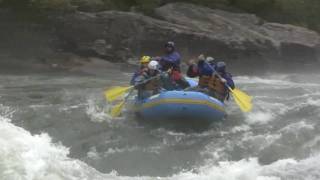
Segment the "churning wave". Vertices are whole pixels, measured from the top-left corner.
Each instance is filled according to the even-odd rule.
[[[145,179],[192,180],[196,179],[201,180],[207,180],[211,179],[222,180],[269,180],[292,179],[301,179],[317,180],[320,176],[320,155],[314,155],[302,160],[288,159],[279,160],[269,165],[260,165],[257,158],[244,159],[237,161],[223,161],[213,164],[209,163],[202,167],[189,171],[176,174],[170,177],[166,177],[162,178],[158,177],[125,177],[117,175],[116,171],[109,174],[103,174],[93,169],[83,162],[68,157],[68,148],[58,144],[53,144],[50,137],[46,134],[32,135],[25,130],[12,124],[8,118],[1,117],[0,126],[0,175],[1,179],[6,180],[26,179],[27,180],[60,180],[65,179],[70,180],[87,179],[95,180],[110,179]]]
[[[302,82],[305,77],[286,75],[281,76],[259,77],[236,77],[239,87],[254,97],[254,110],[247,114],[242,114],[232,102],[228,102],[229,110],[229,119],[232,123],[225,123],[218,133],[215,129],[197,133],[185,133],[162,129],[153,129],[151,134],[163,138],[162,144],[147,150],[157,153],[162,149],[184,142],[191,143],[191,138],[194,142],[202,138],[211,138],[211,141],[206,144],[200,153],[206,160],[188,169],[177,172],[172,175],[160,177],[142,176],[125,176],[114,170],[104,174],[80,159],[69,158],[69,149],[61,144],[53,142],[51,137],[47,133],[33,134],[11,122],[12,116],[16,110],[0,104],[0,179],[7,180],[107,180],[134,180],[138,179],[147,180],[161,179],[166,180],[277,180],[320,180],[320,86],[318,81],[308,82]],[[92,95],[84,102],[86,113],[91,121],[98,123],[106,121],[111,125],[125,120],[113,121],[106,115],[104,109],[97,105],[98,98]],[[103,154],[108,157],[118,153],[128,153],[142,149],[138,146],[120,147],[109,147]],[[94,146],[85,154],[92,160],[99,159],[101,155]],[[312,77],[316,79],[320,77]]]

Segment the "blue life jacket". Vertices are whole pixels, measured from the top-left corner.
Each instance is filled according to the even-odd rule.
[[[197,65],[194,64],[190,65],[187,71],[187,76],[190,77],[195,77],[200,76],[198,77],[205,76],[211,76],[215,71],[215,67],[204,61],[199,61]]]

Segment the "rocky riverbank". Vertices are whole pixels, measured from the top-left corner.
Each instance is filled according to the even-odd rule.
[[[3,39],[2,43],[4,54],[22,54],[26,59],[31,58],[33,63],[55,68],[60,67],[72,70],[76,66],[80,66],[92,62],[87,57],[93,57],[112,62],[123,63],[134,63],[139,56],[146,54],[154,56],[162,54],[163,42],[170,40],[175,41],[184,61],[191,59],[202,53],[227,61],[233,70],[246,73],[253,73],[270,69],[292,69],[304,67],[313,67],[320,63],[320,36],[315,32],[304,28],[291,25],[266,22],[252,14],[246,14],[232,13],[220,10],[215,10],[190,4],[180,3],[172,3],[161,7],[155,10],[155,18],[132,12],[107,11],[99,12],[75,12],[50,16],[50,21],[45,25],[35,25],[16,23],[11,20],[5,20],[6,12],[1,13],[3,24],[2,33]]]

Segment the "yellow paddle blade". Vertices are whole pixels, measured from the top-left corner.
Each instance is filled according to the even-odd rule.
[[[132,88],[134,87],[132,86],[128,86],[130,87],[114,87],[110,89],[105,91],[105,98],[108,99],[106,100],[111,102],[122,96],[128,91]]]
[[[118,117],[120,115],[125,103],[125,101],[122,101],[122,102],[116,105],[111,109],[111,113],[110,113],[112,117]]]
[[[240,98],[243,99],[247,101],[252,101],[252,97],[247,94],[239,89],[235,88],[233,91],[234,94],[237,94],[238,97],[242,97]]]
[[[243,112],[247,112],[251,111],[253,106],[251,102],[252,99],[253,98],[243,92],[239,90],[235,89],[236,90],[231,90],[233,97],[235,101],[240,108]]]

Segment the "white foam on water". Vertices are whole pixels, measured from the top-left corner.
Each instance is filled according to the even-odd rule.
[[[311,105],[312,106],[320,106],[320,100],[309,97],[310,98],[305,98],[301,100],[296,101],[292,104],[290,106],[284,103],[276,102],[266,102],[261,99],[256,99],[258,100],[254,101],[254,106],[252,112],[251,112],[244,114],[246,118],[245,117],[245,122],[251,125],[252,124],[266,124],[270,122],[271,121],[277,120],[279,116],[287,114],[289,112],[295,112],[300,110]]]
[[[320,98],[318,99],[308,98],[307,101],[307,103],[314,106],[318,106],[319,108],[320,104]]]
[[[305,86],[316,87],[320,85],[316,83],[305,82],[307,83],[295,82],[294,82],[289,79],[288,79],[286,75],[284,76],[278,75],[280,76],[269,76],[268,78],[264,78],[255,76],[238,76],[234,78],[237,83],[240,84],[265,84],[279,86],[291,86],[289,87],[295,86],[301,87],[299,86]]]
[[[208,163],[194,170],[185,172],[181,172],[169,177],[132,177],[120,176],[114,171],[109,174],[102,174],[81,161],[69,158],[67,148],[57,144],[53,144],[50,137],[46,134],[32,135],[25,130],[10,123],[9,119],[1,117],[0,126],[0,177],[4,180],[58,180],[104,180],[119,179],[123,180],[132,179],[138,179],[149,180],[153,179],[174,180],[213,180],[278,180],[282,179],[315,180],[320,176],[320,155],[313,156],[300,161],[291,159],[280,160],[269,165],[259,165],[257,158],[244,159],[239,161],[223,161],[216,163]],[[91,155],[95,154],[96,150],[92,150]]]
[[[59,110],[60,112],[73,110],[74,109],[83,108],[81,107],[86,107],[89,105],[85,103],[81,103],[79,104],[64,106],[60,107]]]
[[[0,115],[1,116],[5,118],[3,119],[7,121],[11,121],[10,117],[11,119],[13,115],[16,111],[16,110],[8,106],[6,106],[2,104],[0,104],[0,110],[1,108]]]
[[[304,120],[300,120],[302,121],[290,124],[279,130],[279,132],[283,133],[292,132],[299,132],[299,130],[305,129],[309,130],[313,130],[315,128],[314,125],[310,124],[307,124]]]
[[[138,151],[140,148],[138,146],[134,146],[132,147],[116,148],[109,148],[104,152],[103,156],[106,157],[111,156],[109,155],[116,154],[130,152]]]
[[[258,159],[253,158],[248,160],[243,160],[236,162],[231,162],[227,161],[223,162],[219,162],[218,164],[208,165],[204,166],[194,172],[191,171],[187,172],[183,172],[173,176],[171,179],[178,180],[213,180],[211,179],[218,180],[280,180],[279,178],[275,177],[260,175],[262,168],[259,164],[257,160]]]
[[[257,150],[255,151],[260,151],[269,146],[281,138],[283,136],[279,133],[275,134],[264,134],[254,135],[250,132],[245,134],[241,141],[241,144],[250,144],[250,146],[254,146]]]
[[[234,161],[228,161],[228,157],[220,157],[228,147],[221,147],[211,146],[206,151],[212,153],[215,158],[209,159],[202,165],[190,171],[182,171],[170,177],[133,177],[121,176],[115,171],[108,174],[104,174],[97,171],[83,162],[68,157],[69,152],[67,148],[58,144],[52,143],[51,138],[46,134],[32,135],[27,131],[12,124],[10,118],[13,112],[9,107],[7,110],[0,113],[0,155],[0,180],[55,180],[110,180],[114,179],[127,180],[137,180],[135,179],[150,180],[158,179],[165,180],[269,180],[285,180],[289,179],[302,180],[318,180],[320,176],[320,156],[317,151],[313,151],[314,155],[302,160],[288,159],[279,160],[269,165],[261,165],[256,157]],[[230,131],[233,133],[244,132],[245,134],[242,138],[240,143],[253,142],[263,143],[263,147],[273,143],[281,137],[280,132],[293,132],[301,129],[312,130],[314,124],[309,124],[303,121],[289,125],[279,130],[276,134],[264,135],[255,135],[250,133],[251,124],[264,124],[274,120],[280,115],[292,110],[296,110],[307,105],[320,106],[320,101],[315,98],[309,98],[304,101],[289,107],[284,104],[278,103],[268,103],[260,100],[254,102],[260,106],[247,115],[245,121],[247,124],[235,127]],[[109,118],[103,109],[97,105],[96,99],[89,99],[86,111],[91,120],[99,122],[108,120]],[[249,78],[239,77],[239,84],[249,84],[254,83],[290,85],[295,86],[299,84],[286,80],[286,77],[280,77],[280,80],[275,79]],[[136,151],[139,147],[134,146],[121,149],[114,148],[107,152],[107,156],[117,153],[132,151]],[[170,146],[172,142],[165,141],[159,146],[154,146],[153,148],[145,149],[145,152],[157,152],[166,146]],[[183,138],[187,138],[189,134],[169,132],[165,135],[171,139],[176,136]],[[87,154],[89,158],[94,159],[100,156],[96,148],[92,148]],[[305,144],[306,148],[316,146],[320,141],[318,136]],[[233,140],[225,143],[225,146],[234,144]],[[203,133],[198,136],[209,136],[210,134]],[[173,143],[179,140],[173,139]],[[0,107],[0,109],[5,109],[5,107]]]
[[[307,148],[310,149],[316,147],[320,147],[320,136],[319,135],[315,137],[311,140],[305,143],[304,142],[303,148]]]
[[[312,93],[308,93],[300,95],[290,97],[286,97],[285,99],[282,97],[272,97],[272,99],[278,100],[282,101],[280,100],[291,101],[304,101],[309,99],[313,97],[318,97],[320,96],[320,92],[310,92]],[[270,99],[270,96],[255,96],[255,98],[264,99]]]
[[[210,163],[198,169],[192,171],[184,172],[179,173],[167,179],[178,180],[213,180],[211,179],[218,180],[318,180],[320,176],[320,154],[302,160],[288,159],[279,160],[271,164],[267,165],[263,165],[259,164],[257,158],[253,158],[245,159],[238,161],[225,161],[210,165]]]
[[[61,179],[71,179],[84,178],[87,176],[86,172],[78,171],[85,166],[85,165],[78,161],[67,158],[68,153],[68,149],[60,145],[53,145],[50,138],[47,134],[35,135],[33,136],[28,132],[21,128],[9,123],[7,119],[1,117],[0,126],[0,175],[1,179],[12,180],[18,179],[37,180],[47,179],[49,177],[53,177],[58,180]]]
[[[99,154],[97,151],[95,146],[94,146],[90,148],[89,152],[87,152],[87,157],[93,160],[95,160],[100,159],[100,155]]]
[[[114,171],[108,174],[103,174],[97,171],[83,162],[68,157],[69,152],[67,148],[61,145],[52,143],[51,138],[46,134],[32,135],[27,131],[10,123],[10,119],[0,117],[0,179],[3,180],[112,180],[117,179],[121,180],[132,179],[146,179],[146,177],[134,177],[118,176],[116,172]],[[90,153],[94,156],[93,152]]]
[[[86,109],[86,113],[89,117],[92,122],[117,122],[112,120],[122,120],[126,119],[126,115],[127,115],[129,110],[133,109],[132,105],[133,106],[134,106],[132,103],[134,98],[136,98],[134,96],[130,97],[129,98],[126,102],[123,108],[119,117],[112,117],[110,114],[111,108],[120,103],[123,99],[119,98],[121,99],[115,101],[111,103],[105,100],[104,95],[100,94],[96,95],[98,94],[91,94],[93,95],[87,97]]]
[[[248,113],[246,116],[247,117],[245,121],[247,122],[245,123],[252,124],[265,124],[270,121],[274,118],[274,115],[273,114],[268,112],[259,111],[257,112]]]
[[[245,116],[245,122],[249,124],[266,124],[271,121],[275,120],[278,116],[284,114],[288,111],[290,107],[286,106],[286,105],[281,103],[277,103],[273,102],[273,103],[261,101],[262,100],[257,100],[255,101],[254,102],[254,106],[252,112],[246,113]]]
[[[282,179],[306,180],[319,180],[320,174],[320,154],[317,154],[302,160],[288,159],[280,160],[269,165],[263,167],[261,174],[280,177]]]
[[[231,129],[231,133],[244,132],[246,132],[250,130],[251,129],[250,126],[246,125],[242,125],[240,126],[236,126]]]
[[[87,101],[86,113],[90,118],[91,121],[96,122],[102,122],[109,121],[113,118],[107,113],[109,109],[109,105],[107,103],[106,106],[102,106],[98,105],[97,100],[94,98],[89,98]]]

